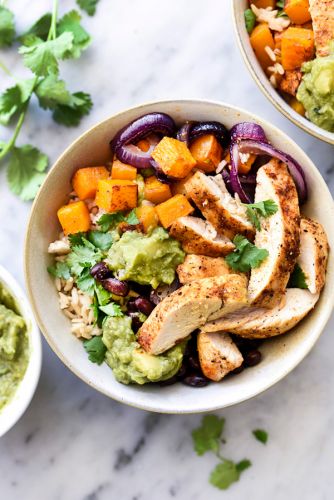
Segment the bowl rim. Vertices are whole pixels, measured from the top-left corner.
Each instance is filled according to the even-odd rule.
[[[38,311],[30,283],[30,273],[28,261],[30,235],[32,228],[32,221],[43,187],[42,185],[35,199],[32,206],[25,236],[24,249],[24,272],[27,291],[29,299],[35,318],[44,337],[53,351],[68,369],[89,386],[108,397],[134,408],[154,412],[168,414],[189,414],[209,412],[236,405],[262,394],[293,371],[310,352],[322,333],[334,308],[334,293],[330,304],[324,312],[318,326],[318,333],[300,354],[294,358],[294,362],[281,373],[258,389],[224,405],[219,404],[193,409],[166,409],[158,404],[150,405],[135,402],[131,399],[113,394],[96,385],[93,381],[78,371],[76,367],[61,353],[49,334]],[[198,98],[183,98],[179,99],[166,99],[149,101],[123,109],[100,121],[78,136],[55,161],[49,171],[43,186],[59,162],[80,142],[88,135],[105,123],[126,113],[136,111],[140,117],[140,111],[150,106],[158,106],[167,104],[180,105],[192,103],[212,105],[231,110],[237,113],[246,113],[251,116],[253,120],[262,122],[274,132],[276,131],[293,144],[295,149],[307,157],[314,173],[325,191],[331,196],[325,181],[313,162],[297,143],[287,136],[287,134],[268,121],[251,112],[224,102]]]
[[[0,281],[11,294],[18,303],[18,308],[22,316],[26,321],[29,344],[29,361],[24,375],[10,401],[0,411],[1,417],[4,416],[5,421],[5,425],[0,428],[0,438],[6,434],[19,420],[24,414],[31,402],[37,388],[41,372],[42,358],[42,343],[41,338],[31,305],[23,289],[12,275],[0,264]],[[25,391],[19,391],[23,383]]]
[[[276,90],[271,85],[267,77],[260,67],[255,68],[251,61],[248,57],[245,48],[245,42],[241,34],[237,13],[240,6],[239,1],[231,0],[233,24],[238,46],[246,66],[258,87],[276,109],[293,123],[304,131],[316,138],[332,145],[334,144],[334,133],[327,131],[298,115],[283,99],[275,90],[275,99],[269,90],[270,89]],[[257,62],[255,54],[254,57]]]

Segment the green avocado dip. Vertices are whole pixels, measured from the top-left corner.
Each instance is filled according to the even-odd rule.
[[[102,340],[107,349],[105,357],[106,362],[112,369],[116,379],[123,384],[129,384],[134,383],[142,385],[151,382],[157,382],[166,380],[174,376],[180,369],[186,344],[186,341],[182,342],[165,353],[160,355],[152,355],[145,353],[137,342],[131,327],[131,318],[127,316],[121,317],[109,317],[105,319],[103,326],[103,333]]]
[[[170,237],[167,231],[160,227],[155,229],[147,236],[135,231],[128,231],[123,234],[119,241],[113,244],[108,254],[107,263],[111,270],[115,272],[117,278],[121,280],[131,280],[143,285],[150,285],[155,289],[160,283],[171,284],[175,277],[175,270],[178,265],[184,261],[185,254],[181,248],[179,242]]]
[[[320,127],[334,133],[334,42],[331,43],[331,51],[329,55],[324,57],[318,57],[311,61],[304,63],[302,67],[303,77],[297,93],[297,98],[303,105],[306,111],[306,115],[309,120]]]
[[[25,373],[28,364],[29,356],[29,344],[25,321],[18,313],[15,301],[3,285],[0,282],[0,410],[10,401],[14,394]]]

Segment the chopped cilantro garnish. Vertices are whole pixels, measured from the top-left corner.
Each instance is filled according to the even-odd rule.
[[[261,429],[257,429],[252,432],[255,438],[259,441],[264,444],[266,444],[268,440],[268,434],[265,430]]]
[[[83,342],[84,347],[88,354],[88,359],[92,362],[97,364],[100,365],[102,364],[105,358],[105,354],[107,349],[102,340],[101,336],[95,336],[91,339]]]
[[[267,200],[252,204],[243,204],[246,208],[248,218],[256,228],[260,232],[261,228],[259,217],[263,217],[265,218],[269,217],[277,212],[278,208],[277,204],[272,200]]]
[[[236,247],[234,251],[226,256],[225,259],[227,263],[232,269],[243,272],[248,272],[250,269],[259,267],[261,264],[267,257],[270,253],[265,249],[259,249],[247,239],[241,235],[236,235],[233,241]]]

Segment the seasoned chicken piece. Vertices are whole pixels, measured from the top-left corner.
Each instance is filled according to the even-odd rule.
[[[228,191],[221,175],[210,177],[198,171],[189,179],[185,185],[188,197],[191,198],[207,220],[212,224],[219,234],[223,234],[232,239],[237,234],[242,234],[253,240],[255,229],[248,219],[245,208],[238,199],[232,197]]]
[[[310,8],[310,12],[312,19],[316,50],[318,56],[325,56],[329,55],[329,46],[334,37],[334,0],[309,0]]]
[[[184,262],[177,267],[178,280],[183,284],[189,283],[195,280],[211,277],[229,274],[233,274],[234,272],[226,263],[223,257],[210,257],[202,255],[188,254],[185,259]]]
[[[243,322],[239,324],[235,324],[234,329],[231,324],[228,329],[230,333],[236,334],[248,338],[267,338],[282,334],[288,331],[298,324],[314,307],[319,297],[319,294],[313,294],[307,290],[296,288],[291,288],[286,290],[286,298],[280,304],[272,309],[267,309],[258,316],[254,318],[250,316],[249,321]]]
[[[271,308],[278,304],[281,300],[285,290],[291,273],[294,268],[299,253],[300,231],[300,216],[297,192],[294,182],[285,164],[281,163],[277,160],[272,160],[258,170],[255,197],[255,203],[266,200],[273,200],[278,206],[277,212],[266,218],[260,217],[261,230],[256,232],[255,245],[259,248],[268,250],[269,254],[259,267],[251,270],[248,292],[250,303],[257,306]]]
[[[284,75],[279,84],[280,91],[281,90],[293,96],[296,96],[298,88],[300,84],[302,77],[302,72],[299,70],[286,70]]]
[[[233,332],[237,328],[257,318],[268,311],[268,308],[263,308],[251,306],[247,306],[231,313],[224,315],[224,317],[218,319],[207,323],[201,328],[201,332],[216,332],[229,331]]]
[[[311,293],[320,293],[325,283],[326,270],[328,257],[329,247],[326,234],[321,224],[308,218],[302,218],[300,227],[301,231],[300,236],[300,254],[297,262],[301,268],[305,275],[308,288]]]
[[[190,253],[215,257],[227,254],[234,250],[234,244],[229,239],[224,236],[218,236],[214,227],[208,222],[196,217],[187,216],[178,218],[171,226],[169,232],[171,236],[180,241],[185,252]]]
[[[242,365],[243,358],[238,348],[227,333],[211,333],[199,332],[197,339],[197,345],[200,363],[203,374],[210,379],[217,382],[221,380],[230,372]]]
[[[245,277],[232,274],[224,276],[202,279],[183,286],[168,296],[161,302],[157,306],[139,330],[138,335],[138,340],[144,350],[152,354],[159,354],[167,350],[185,338],[192,332],[203,325],[212,318],[222,316],[245,305],[247,300],[247,290]]]

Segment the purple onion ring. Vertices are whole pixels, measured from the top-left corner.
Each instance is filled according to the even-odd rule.
[[[262,142],[268,142],[263,128],[259,125],[255,123],[251,122],[242,122],[233,126],[230,132],[231,141],[234,142],[244,139],[248,139],[255,140]]]
[[[202,122],[196,123],[191,127],[189,139],[189,143],[193,142],[196,139],[204,135],[209,134],[214,135],[223,147],[225,145],[229,135],[226,127],[222,123],[214,121],[209,121],[207,122]]]

